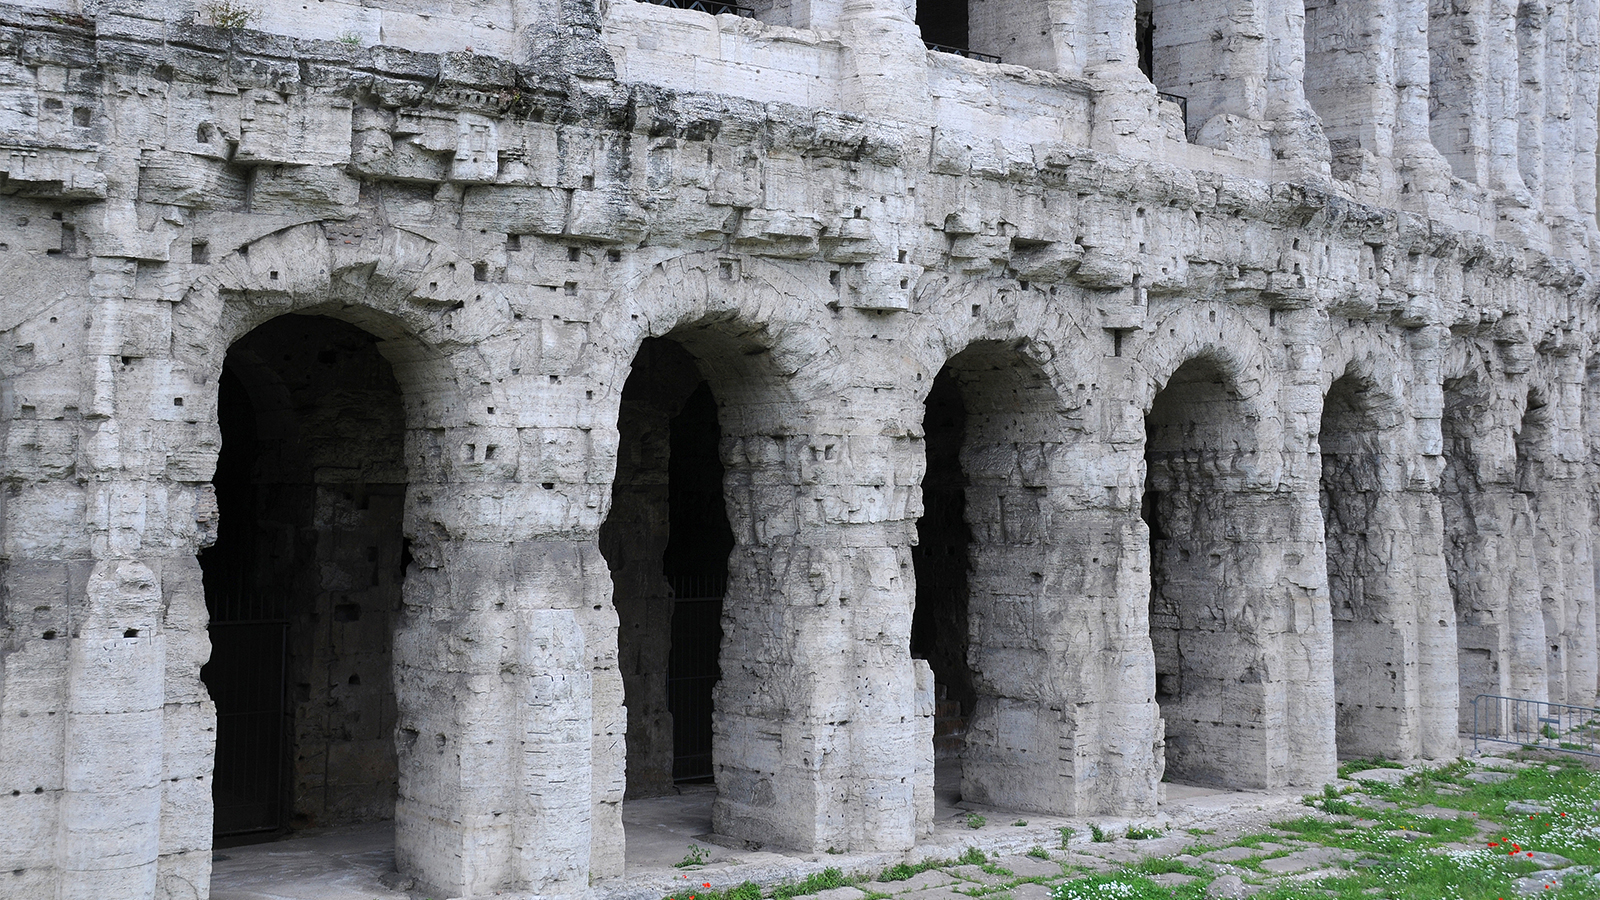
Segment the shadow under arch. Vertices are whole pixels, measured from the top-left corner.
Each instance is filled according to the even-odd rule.
[[[1443,586],[1437,504],[1426,492],[1409,490],[1405,401],[1391,391],[1395,379],[1381,376],[1371,355],[1346,362],[1325,392],[1318,433],[1318,484],[1332,619],[1336,741],[1339,758],[1409,759],[1452,755],[1455,741],[1453,620]]]
[[[1256,788],[1315,782],[1333,771],[1332,684],[1327,668],[1329,624],[1304,585],[1312,573],[1294,571],[1313,557],[1321,537],[1296,524],[1317,521],[1308,499],[1280,490],[1282,450],[1254,407],[1266,372],[1259,361],[1202,340],[1181,359],[1150,402],[1146,418],[1146,486],[1141,509],[1150,537],[1149,631],[1156,667],[1156,700],[1165,723],[1164,765],[1170,781]]]
[[[1098,568],[1078,557],[1091,549],[1073,521],[1070,492],[1076,485],[1074,459],[1084,434],[1025,340],[971,340],[948,358],[928,388],[923,426],[927,466],[922,482],[923,510],[914,560],[917,583],[910,649],[935,686],[932,744],[938,789],[954,801],[955,771],[959,771],[959,799],[992,806],[1054,814],[1094,813],[1109,799],[1096,791],[1101,749],[1098,730],[1108,687],[1098,670],[1104,647],[1089,640],[1105,627],[1092,603],[1079,599],[1086,573]]]
[[[287,314],[335,319],[359,330],[391,371],[400,394],[402,436],[391,443],[405,489],[398,520],[411,552],[392,640],[393,726],[389,737],[398,769],[394,801],[396,863],[424,889],[440,893],[475,894],[539,883],[555,894],[588,881],[592,808],[589,769],[571,763],[592,753],[589,665],[575,611],[551,607],[543,593],[552,567],[577,558],[540,531],[541,485],[518,480],[516,433],[492,426],[496,408],[522,402],[506,372],[490,371],[483,345],[514,328],[512,311],[497,286],[474,281],[474,265],[424,237],[397,228],[375,229],[363,240],[312,223],[267,235],[218,260],[174,308],[175,357],[197,383],[216,385],[230,345]],[[535,861],[516,852],[516,835],[536,832],[551,852]],[[203,452],[214,445],[204,409],[197,411]],[[544,752],[518,753],[531,742]]]
[[[408,553],[400,529],[406,488],[400,390],[370,333],[324,317],[285,315],[257,327],[230,346],[218,385],[217,413],[223,441],[214,482],[220,516],[217,541],[200,553],[213,652],[201,675],[217,707],[218,724],[213,789],[216,838],[229,843],[301,828],[343,825],[392,818],[398,777],[390,651]]]

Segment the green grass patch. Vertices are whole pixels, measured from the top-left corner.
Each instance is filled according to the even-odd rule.
[[[1064,883],[1056,887],[1052,893],[1053,900],[1202,900],[1206,897],[1204,881],[1197,881],[1174,887],[1162,886],[1139,874],[1124,872],[1110,875],[1098,875]]]
[[[1207,870],[1194,866],[1179,862],[1169,857],[1151,857],[1125,867],[1125,871],[1143,875],[1178,874],[1188,875],[1209,879],[1211,875]]]
[[[798,883],[786,882],[779,884],[773,891],[771,896],[777,900],[788,900],[793,897],[818,893],[822,891],[849,885],[853,883],[853,879],[846,877],[841,870],[835,867],[828,867],[820,873],[814,873]]]
[[[926,860],[915,864],[901,863],[884,869],[877,877],[878,882],[894,882],[907,880],[925,871],[949,864],[948,860]]]
[[[686,888],[668,896],[663,900],[761,900],[762,888],[752,881],[746,881],[737,886],[721,890],[715,890],[696,885],[700,889]]]
[[[1342,779],[1348,779],[1352,773],[1381,768],[1402,769],[1403,765],[1392,760],[1377,758],[1362,760],[1348,760],[1340,764],[1338,768],[1338,776]]]

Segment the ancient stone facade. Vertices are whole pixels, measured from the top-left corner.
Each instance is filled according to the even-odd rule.
[[[1600,0],[1511,5],[1441,0],[969,0],[790,0],[682,9],[618,0],[33,1],[0,7],[0,521],[0,897],[205,898],[214,835],[393,817],[399,868],[447,896],[585,897],[622,871],[622,804],[695,776],[716,781],[715,830],[733,838],[806,850],[910,850],[931,827],[938,727],[969,800],[1060,815],[1151,814],[1168,780],[1252,787],[1319,785],[1342,756],[1451,757],[1480,692],[1593,705],[1597,687],[1594,534],[1600,375],[1596,138],[1600,101]]]

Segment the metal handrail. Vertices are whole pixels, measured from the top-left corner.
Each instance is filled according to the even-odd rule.
[[[1512,744],[1544,750],[1600,757],[1600,709],[1497,695],[1479,694],[1473,699],[1473,736],[1475,753],[1480,741]]]
[[[953,54],[978,61],[997,64],[1001,62],[1001,57],[982,53],[968,49],[939,44],[925,41],[925,45],[928,50]]]
[[[641,0],[644,2],[662,6],[703,12],[714,15],[729,14],[745,18],[755,18],[755,11],[751,8],[716,0]]]
[[[1185,130],[1187,130],[1188,124],[1187,98],[1179,95],[1158,91],[1157,93],[1158,99],[1173,103],[1179,106]]]

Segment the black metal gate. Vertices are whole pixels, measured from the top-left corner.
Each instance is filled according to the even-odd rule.
[[[217,740],[213,783],[214,835],[225,836],[277,830],[282,826],[285,658],[288,623],[284,621],[212,622],[212,657],[201,673],[218,709]]]
[[[676,599],[673,610],[667,680],[667,701],[674,724],[674,752],[673,777],[675,782],[702,781],[713,778],[712,734],[713,690],[720,677],[719,653],[722,633],[720,625],[725,579],[705,577],[678,577],[670,579]]]

